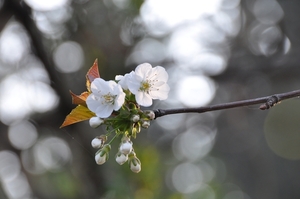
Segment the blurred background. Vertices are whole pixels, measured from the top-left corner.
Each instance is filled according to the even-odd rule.
[[[71,104],[70,90],[77,94],[85,91],[85,75],[97,57],[101,76],[105,80],[114,79],[115,75],[122,75],[135,69],[137,65],[145,62],[165,67],[169,75],[170,94],[168,100],[155,102],[151,109],[163,109],[185,107],[194,107],[253,98],[299,89],[300,81],[300,19],[300,1],[290,0],[145,0],[0,0],[0,183],[0,198],[19,199],[112,199],[116,198],[135,199],[277,199],[285,198],[296,199],[300,198],[300,102],[296,99],[284,101],[270,110],[262,111],[255,106],[198,114],[180,114],[161,117],[154,121],[148,130],[143,130],[133,142],[137,155],[142,162],[142,171],[138,174],[132,173],[127,164],[119,166],[114,159],[119,143],[113,143],[109,161],[100,166],[95,163],[94,156],[95,150],[89,144],[94,137],[105,133],[105,128],[93,129],[85,122],[58,129],[65,117],[75,106]]]

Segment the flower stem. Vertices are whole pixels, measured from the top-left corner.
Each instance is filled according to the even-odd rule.
[[[163,110],[165,109],[160,109],[154,110],[155,115],[155,119],[156,118],[163,116],[172,114],[185,113],[202,113],[212,111],[227,109],[252,105],[261,104],[260,108],[258,109],[265,110],[271,108],[271,107],[280,102],[284,100],[300,96],[300,90],[294,90],[296,91],[292,91],[284,93],[277,94],[269,96],[251,99],[239,101],[232,102],[200,107],[196,108],[185,108],[171,109]]]
[[[119,134],[117,132],[111,140],[110,140],[108,144],[110,145],[114,140],[115,138],[119,136]]]

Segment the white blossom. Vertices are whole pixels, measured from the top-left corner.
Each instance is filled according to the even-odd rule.
[[[153,67],[149,63],[145,63],[137,66],[134,72],[135,73],[131,72],[126,78],[124,77],[121,81],[124,79],[124,83],[128,88],[135,96],[137,103],[143,106],[152,106],[152,99],[157,99],[162,100],[167,99],[168,93],[170,89],[167,83],[168,75],[164,68],[160,66]]]
[[[88,96],[86,101],[87,105],[87,107],[99,117],[102,118],[106,118],[110,116],[114,109],[115,111],[119,110],[124,103],[125,101],[125,94],[122,89],[120,85],[113,81],[106,81],[100,78],[96,78],[91,84],[91,89],[92,93]]]
[[[132,78],[131,77],[131,76],[135,75],[134,71],[131,71],[131,72],[124,75],[125,76],[121,75],[117,75],[115,78],[116,81],[118,81],[118,84],[122,86],[121,87],[125,90],[128,90],[128,79]]]

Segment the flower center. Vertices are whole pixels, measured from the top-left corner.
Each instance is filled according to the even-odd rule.
[[[114,104],[114,101],[116,97],[116,95],[113,95],[110,93],[107,94],[102,96],[104,99],[105,103],[110,104]]]
[[[148,93],[152,85],[149,80],[145,80],[147,81],[143,81],[142,80],[141,85],[139,89],[141,90],[139,91],[147,92]]]

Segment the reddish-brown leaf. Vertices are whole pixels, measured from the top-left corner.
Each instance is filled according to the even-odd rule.
[[[74,94],[71,90],[70,92],[72,99],[72,103],[77,105],[81,105],[87,107],[86,102],[86,100],[90,93],[88,92],[84,92],[79,95]]]
[[[76,123],[90,119],[90,118],[95,116],[95,114],[88,109],[88,108],[84,106],[78,105],[77,107],[72,110],[70,114],[66,116],[65,121],[63,123],[60,127],[60,128]]]
[[[96,78],[100,78],[100,74],[98,68],[98,61],[97,58],[94,62],[93,66],[90,68],[86,75],[86,85],[89,92],[90,90],[90,86],[92,81]]]

